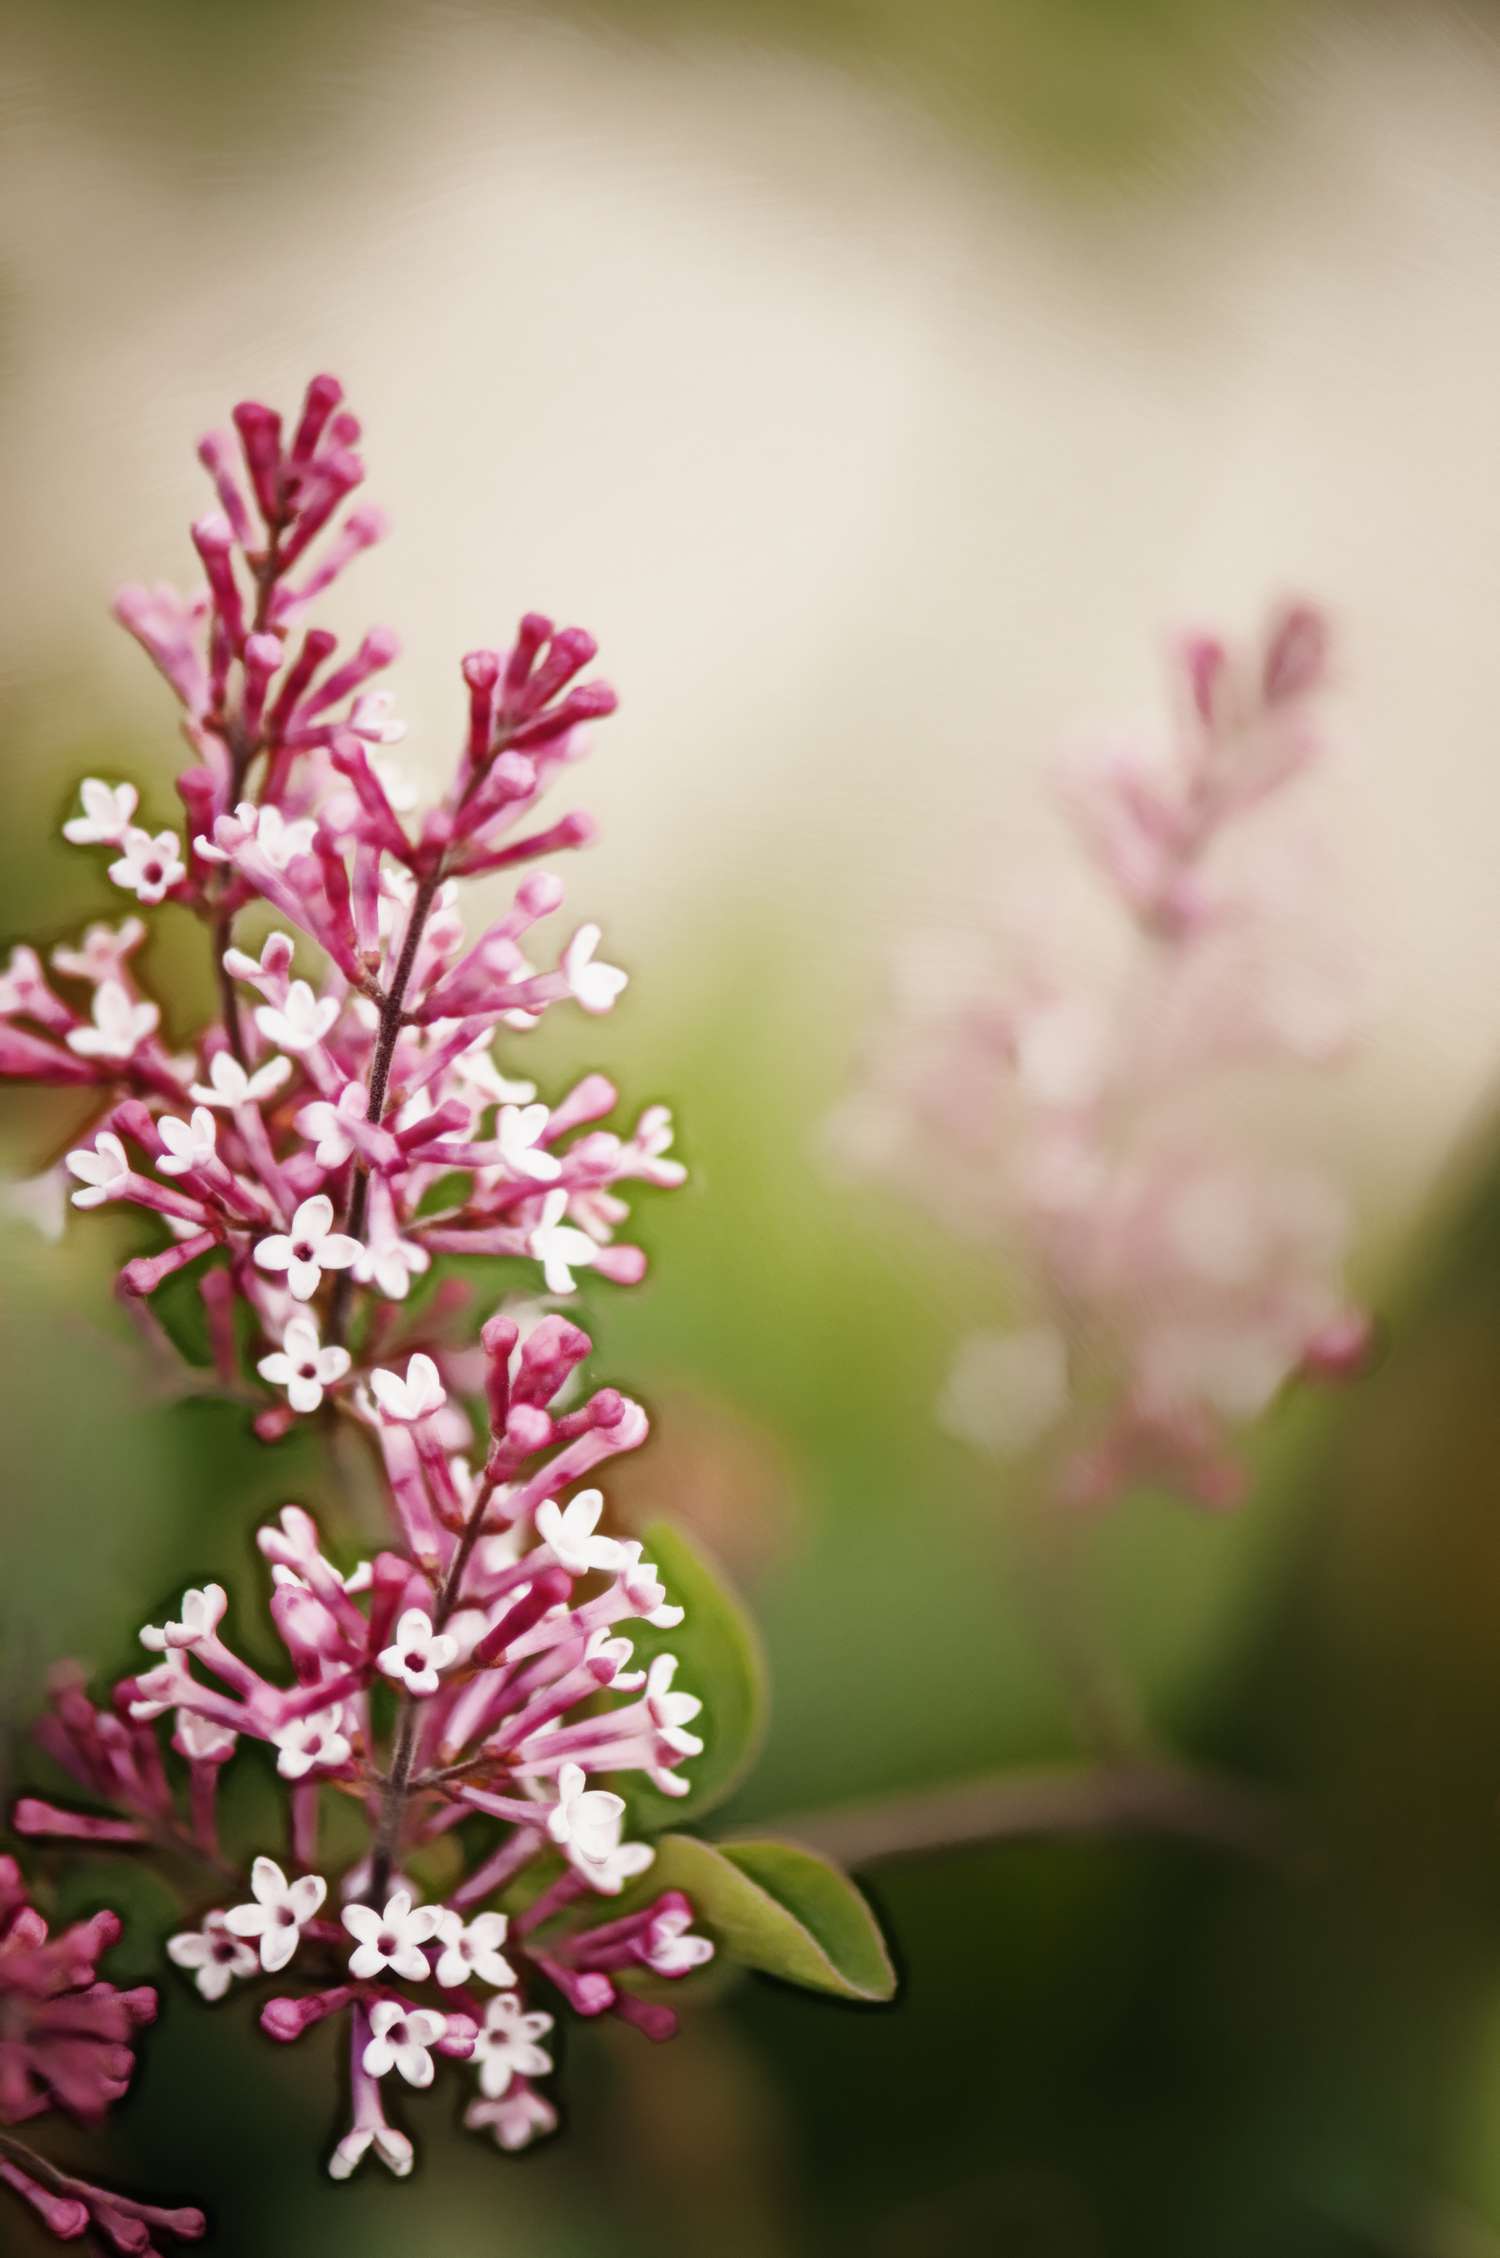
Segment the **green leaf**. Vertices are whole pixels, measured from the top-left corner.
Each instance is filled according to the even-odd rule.
[[[732,1957],[748,1967],[802,1986],[860,2002],[889,2001],[898,1981],[873,1914],[852,1880],[816,1854],[794,1844],[768,1840],[712,1844],[674,1833],[659,1840],[655,1864],[633,1894],[645,1899],[665,1888],[679,1888],[692,1899],[697,1923]]]
[[[767,1706],[766,1670],[758,1634],[746,1613],[701,1552],[676,1527],[654,1522],[642,1532],[646,1558],[654,1561],[670,1601],[686,1610],[683,1623],[671,1631],[633,1623],[628,1627],[638,1666],[646,1667],[657,1653],[669,1652],[679,1657],[674,1689],[699,1696],[705,1707],[692,1728],[705,1740],[704,1754],[686,1761],[680,1775],[691,1784],[687,1796],[666,1797],[645,1781],[621,1782],[630,1804],[632,1830],[649,1834],[705,1814],[724,1800],[741,1781],[758,1751],[765,1729]]]

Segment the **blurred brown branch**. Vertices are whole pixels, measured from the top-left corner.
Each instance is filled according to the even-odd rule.
[[[1261,1791],[1213,1773],[1169,1762],[1039,1767],[917,1793],[780,1818],[764,1831],[788,1836],[854,1867],[889,1859],[936,1854],[1010,1840],[1141,1834],[1181,1837],[1278,1865],[1298,1863],[1300,1855],[1283,1809]]]

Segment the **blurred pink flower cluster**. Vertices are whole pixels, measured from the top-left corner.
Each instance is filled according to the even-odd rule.
[[[55,1934],[31,1901],[15,1860],[0,1855],[0,2126],[11,2128],[59,2109],[87,2124],[99,2120],[126,2091],[134,2069],[134,2032],[157,2014],[157,1995],[149,1986],[122,1990],[98,1976],[97,1962],[119,1939],[122,1924],[107,1910]],[[110,2249],[153,2258],[155,2234],[196,2241],[205,2232],[204,2214],[192,2208],[163,2209],[105,2189],[54,2166],[28,2145],[0,2131],[0,2181],[26,2202],[55,2237],[73,2241],[93,2230]]]
[[[1046,1454],[1060,1496],[1082,1503],[1112,1502],[1137,1482],[1158,1482],[1210,1507],[1236,1503],[1246,1482],[1239,1433],[1294,1376],[1341,1377],[1362,1360],[1368,1328],[1343,1287],[1346,1216],[1337,1189],[1311,1168],[1279,1165],[1245,1126],[1247,1069],[1326,1062],[1343,1049],[1350,1019],[1339,973],[1309,934],[1307,869],[1267,828],[1279,802],[1322,752],[1315,711],[1327,679],[1327,629],[1316,611],[1297,605],[1274,617],[1258,650],[1235,657],[1216,639],[1189,637],[1177,652],[1175,725],[1165,743],[1133,735],[1090,746],[1067,761],[1061,783],[1071,824],[1126,929],[1119,958],[1103,978],[1033,940],[1008,960],[985,941],[914,948],[902,965],[901,993],[858,1089],[833,1124],[840,1156],[917,1189],[967,1241],[1017,1258],[1028,1306],[1009,1326],[975,1333],[960,1346],[943,1398],[944,1424],[981,1450]]]
[[[97,1710],[76,1674],[60,1678],[41,1740],[96,1808],[22,1798],[15,1828],[55,1842],[147,1846],[195,1864],[216,1897],[168,1948],[208,2000],[254,1973],[293,1970],[305,1988],[264,2005],[262,2026],[283,2042],[333,2014],[348,2028],[352,2117],[330,2166],[342,2178],[370,2151],[404,2174],[413,2150],[382,2111],[382,2081],[428,2084],[440,2057],[471,2064],[478,2080],[466,2121],[514,2150],[557,2121],[534,2081],[550,2069],[536,1980],[584,2017],[613,2013],[662,2039],[677,2018],[637,1984],[684,1976],[711,1953],[680,1890],[597,1915],[653,1863],[650,1846],[625,1840],[626,1800],[597,1780],[638,1774],[666,1795],[684,1793],[700,1705],[660,1646],[636,1669],[628,1632],[681,1620],[642,1546],[604,1533],[602,1493],[579,1483],[647,1437],[645,1412],[612,1388],[582,1386],[589,1336],[533,1298],[571,1294],[581,1270],[633,1284],[645,1257],[622,1236],[628,1186],[679,1184],[667,1110],[651,1106],[628,1132],[604,1127],[617,1092],[591,1073],[550,1106],[495,1060],[496,1033],[520,1041],[558,1004],[606,1013],[626,984],[587,923],[540,951],[534,934],[563,905],[562,881],[533,865],[590,837],[579,813],[533,827],[533,810],[616,700],[586,674],[593,639],[530,614],[509,648],[464,659],[465,726],[453,781],[425,816],[388,754],[402,729],[374,678],[396,655],[396,637],[376,628],[344,659],[306,609],[383,529],[377,512],[345,506],[361,478],[357,425],[332,378],[315,378],[293,427],[253,403],[201,446],[220,507],[193,527],[203,590],[126,589],[115,607],[173,689],[192,761],[177,780],[181,825],[142,823],[134,784],[91,777],[64,829],[74,845],[101,851],[133,914],[50,953],[17,947],[0,979],[0,1074],[88,1091],[96,1111],[64,1161],[74,1207],[138,1209],[158,1240],[121,1269],[120,1290],[139,1312],[163,1289],[195,1299],[219,1385],[249,1405],[264,1440],[308,1419],[354,1436],[380,1475],[390,1539],[369,1561],[335,1568],[309,1515],[290,1505],[260,1536],[285,1671],[268,1678],[226,1639],[221,1586],[186,1592],[177,1617],[141,1632],[151,1662]],[[24,1958],[35,1916],[20,1912],[0,1955],[5,1998],[27,2000],[22,2053],[0,2053],[12,2099],[38,2077],[71,2106],[103,2107],[124,2080],[120,1995],[93,1989],[48,2021],[44,1976],[64,1960],[80,1985],[113,1916]],[[207,929],[221,1009],[206,1030],[174,1029],[139,971],[147,907],[187,910]],[[221,1770],[243,1742],[265,1744],[285,1803],[286,1842],[242,1860],[221,1845],[215,1809]],[[429,1276],[440,1255],[510,1262],[522,1298],[488,1317],[461,1275]],[[510,904],[472,935],[459,912],[459,880],[516,871]],[[362,1814],[366,1848],[341,1868],[321,1823],[329,1796]],[[72,2189],[55,2197],[4,2167],[58,2234],[80,2232]],[[407,1864],[443,1836],[446,1891],[425,1897]],[[523,1872],[536,1885],[514,1919],[482,1905]],[[148,2247],[123,2230],[90,2212],[123,2251]]]

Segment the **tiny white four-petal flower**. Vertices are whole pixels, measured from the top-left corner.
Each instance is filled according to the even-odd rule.
[[[267,1003],[257,1007],[254,1015],[256,1026],[267,1041],[283,1051],[302,1054],[317,1046],[331,1030],[339,1015],[339,1003],[335,997],[317,998],[308,982],[297,978],[290,983],[284,1005],[278,1007]]]
[[[189,1649],[214,1634],[227,1609],[227,1596],[222,1586],[210,1584],[202,1588],[190,1588],[183,1593],[180,1618],[160,1626],[145,1626],[139,1634],[141,1642],[149,1650],[163,1653],[177,1649]]]
[[[380,1653],[377,1664],[383,1674],[404,1684],[411,1694],[426,1697],[437,1691],[441,1671],[451,1665],[459,1653],[459,1641],[449,1633],[436,1631],[429,1615],[420,1608],[407,1609],[397,1622],[393,1643]]]
[[[120,1138],[113,1132],[101,1131],[96,1137],[93,1149],[79,1148],[66,1154],[65,1167],[79,1182],[80,1188],[72,1192],[72,1204],[81,1209],[96,1207],[119,1193],[131,1173],[129,1161]]]
[[[553,1499],[546,1499],[535,1510],[535,1525],[538,1538],[549,1547],[561,1567],[577,1577],[594,1570],[613,1571],[622,1563],[621,1546],[617,1540],[596,1534],[605,1503],[601,1490],[590,1489],[579,1492],[563,1509]]]
[[[564,953],[561,965],[571,994],[584,1010],[596,1014],[609,1012],[628,982],[628,975],[621,969],[594,959],[602,935],[600,926],[590,923],[579,928]]]
[[[167,1149],[156,1162],[159,1173],[169,1176],[182,1175],[208,1165],[216,1156],[217,1126],[212,1112],[206,1105],[197,1105],[187,1121],[166,1114],[158,1119],[157,1128]]]
[[[414,1422],[441,1408],[446,1401],[446,1394],[436,1365],[430,1357],[419,1352],[410,1357],[404,1377],[390,1368],[376,1368],[371,1374],[370,1385],[380,1410],[387,1419],[405,1423]]]
[[[190,1972],[200,1996],[212,2002],[223,1997],[234,1980],[255,1974],[260,1964],[257,1953],[229,1929],[224,1912],[210,1911],[198,1929],[178,1933],[167,1940],[166,1952],[174,1964]]]
[[[62,835],[72,844],[118,844],[123,840],[138,803],[137,787],[127,782],[112,786],[98,778],[86,778],[80,784],[80,799],[83,813],[65,822]]]
[[[285,1327],[282,1349],[259,1360],[257,1370],[271,1385],[286,1388],[292,1410],[304,1414],[318,1410],[326,1389],[345,1377],[350,1367],[350,1353],[339,1344],[321,1345],[317,1324],[309,1314],[294,1316]]]
[[[292,1073],[290,1062],[281,1056],[271,1057],[251,1073],[228,1050],[215,1052],[209,1063],[207,1082],[193,1084],[190,1094],[201,1105],[224,1108],[256,1103],[282,1086]]]
[[[550,1109],[543,1103],[523,1105],[503,1104],[498,1116],[497,1137],[503,1163],[512,1176],[539,1182],[553,1182],[561,1172],[561,1161],[540,1144],[550,1122]]]
[[[345,1270],[355,1263],[361,1252],[360,1241],[333,1230],[334,1213],[331,1198],[321,1193],[299,1203],[289,1233],[274,1234],[256,1242],[254,1257],[261,1268],[274,1272],[285,1272],[294,1298],[306,1302],[317,1292],[324,1270]]]
[[[303,1926],[317,1914],[327,1894],[326,1880],[316,1875],[302,1875],[289,1882],[280,1866],[264,1855],[255,1859],[251,1876],[253,1902],[230,1908],[225,1915],[226,1924],[236,1936],[258,1941],[261,1964],[265,1972],[274,1973],[287,1965],[297,1950]]]
[[[95,990],[92,1009],[92,1025],[83,1025],[68,1031],[67,1046],[79,1056],[129,1060],[159,1024],[159,1007],[147,1001],[133,1002],[125,986],[117,980],[104,980]]]
[[[443,1922],[443,1908],[414,1904],[410,1891],[402,1888],[390,1895],[383,1910],[365,1904],[349,1904],[342,1913],[343,1925],[357,1943],[349,1962],[350,1974],[358,1981],[368,1981],[385,1969],[416,1983],[430,1978],[429,1963],[422,1948],[436,1937]]]
[[[586,1232],[565,1222],[569,1199],[567,1188],[558,1188],[546,1194],[540,1219],[533,1229],[529,1241],[529,1252],[542,1264],[547,1291],[559,1295],[574,1291],[574,1269],[592,1264],[597,1259],[598,1247]]]
[[[363,2052],[362,2067],[369,2076],[382,2079],[393,2067],[408,2084],[419,2088],[431,2085],[435,2073],[431,2050],[447,2032],[447,2017],[429,2010],[408,2008],[398,2001],[381,2000],[372,2008],[370,2018],[372,2035]]]
[[[435,1968],[436,1982],[446,1988],[456,1988],[474,1978],[498,1989],[516,1984],[516,1975],[501,1949],[508,1933],[508,1917],[502,1912],[484,1912],[465,1925],[459,1912],[446,1907],[441,1911],[438,1935],[444,1948]]]
[[[187,874],[178,837],[169,830],[153,835],[138,827],[132,826],[122,835],[120,856],[108,866],[108,876],[113,883],[132,893],[143,903],[153,905],[160,903],[168,891]]]
[[[475,2038],[471,2059],[478,2067],[480,2090],[490,2100],[504,2095],[516,2076],[532,2077],[549,2073],[552,2067],[551,2058],[538,2042],[553,2026],[553,2017],[541,2011],[526,2012],[515,1993],[500,1992],[488,2002],[484,2023]]]

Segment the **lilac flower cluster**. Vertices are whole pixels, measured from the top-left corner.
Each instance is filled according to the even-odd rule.
[[[582,1385],[589,1336],[534,1296],[568,1296],[582,1270],[634,1284],[645,1258],[625,1237],[628,1186],[680,1183],[665,1107],[613,1131],[614,1086],[590,1073],[552,1105],[495,1060],[496,1032],[521,1038],[560,1003],[606,1013],[626,984],[588,923],[543,950],[534,935],[563,905],[562,881],[535,864],[590,837],[580,813],[536,826],[532,811],[614,704],[586,633],[528,614],[511,646],[464,659],[466,727],[452,784],[424,817],[388,754],[403,732],[377,678],[398,646],[377,628],[344,658],[307,609],[384,526],[350,498],[360,483],[359,429],[333,378],[316,378],[290,431],[270,408],[248,403],[200,448],[219,506],[193,526],[202,590],[126,589],[115,610],[170,684],[193,760],[178,780],[179,827],[143,823],[134,784],[91,777],[65,829],[137,908],[49,955],[19,946],[0,978],[0,1075],[87,1090],[96,1110],[64,1161],[74,1207],[129,1206],[152,1218],[158,1242],[123,1265],[119,1289],[142,1314],[170,1280],[200,1303],[216,1376],[270,1442],[305,1419],[354,1437],[382,1478],[390,1540],[368,1560],[335,1565],[310,1515],[291,1505],[259,1533],[284,1669],[268,1676],[235,1648],[221,1586],[186,1592],[174,1619],[141,1631],[148,1661],[96,1708],[77,1672],[58,1678],[40,1739],[88,1797],[87,1811],[24,1796],[12,1823],[33,1839],[150,1849],[214,1891],[167,1949],[207,2001],[262,1972],[298,1983],[262,2006],[262,2028],[284,2043],[332,2017],[347,2029],[352,2114],[329,2168],[344,2178],[369,2151],[404,2175],[413,2150],[381,2106],[391,2077],[426,2086],[439,2059],[468,2066],[467,2123],[514,2150],[554,2126],[543,1992],[585,2018],[611,2013],[662,2039],[677,2019],[654,1991],[712,1953],[681,1890],[638,1887],[654,1852],[628,1837],[621,1781],[684,1794],[700,1704],[665,1651],[632,1668],[631,1628],[668,1629],[682,1617],[640,1544],[607,1533],[596,1471],[647,1437],[646,1413],[614,1388]],[[187,910],[207,929],[221,1003],[215,1023],[185,1043],[139,976],[145,908]],[[216,1800],[221,1771],[247,1741],[264,1744],[286,1801],[286,1840],[244,1862],[221,1843]],[[114,2022],[84,1993],[114,2050],[63,2075],[43,2040],[4,2080],[7,2101],[39,2076],[70,2106],[104,2106],[123,2076]],[[486,1317],[444,1256],[512,1260],[522,1298]],[[517,872],[509,906],[471,937],[459,913],[459,880]],[[19,2165],[0,2170],[64,2236],[91,2199],[60,2180],[26,2183]],[[335,1800],[361,1814],[366,1848],[340,1871],[325,1820]],[[0,1985],[27,1987],[5,1943]],[[181,2235],[198,2216],[139,2215]]]
[[[74,2240],[93,2230],[109,2249],[153,2258],[155,2234],[196,2241],[206,2229],[202,2212],[191,2208],[164,2209],[97,2186],[59,2168],[9,2131],[59,2109],[85,2123],[95,2123],[126,2092],[134,2067],[133,2032],[156,2017],[157,1997],[149,1986],[122,1990],[98,1976],[97,1963],[118,1939],[122,1925],[108,1910],[54,1935],[32,1901],[13,1858],[0,1855],[0,2127],[0,2182],[25,2201],[57,2239]]]
[[[946,1424],[986,1452],[1044,1454],[1058,1495],[1079,1503],[1106,1504],[1146,1479],[1213,1507],[1235,1503],[1246,1479],[1238,1432],[1294,1376],[1337,1378],[1358,1366],[1368,1334],[1341,1281],[1346,1222],[1337,1191],[1312,1170],[1276,1167],[1234,1130],[1241,1072],[1273,1058],[1307,1064],[1337,1056],[1348,1034],[1342,978],[1318,946],[1302,946],[1306,887],[1285,848],[1257,857],[1259,818],[1320,756],[1315,707],[1327,681],[1327,630],[1316,611],[1295,605],[1272,619],[1260,650],[1237,658],[1211,637],[1191,636],[1179,649],[1177,725],[1165,745],[1132,736],[1090,746],[1070,760],[1063,779],[1068,814],[1129,933],[1118,976],[1101,980],[1067,963],[1067,951],[1026,938],[1019,965],[998,963],[987,943],[909,951],[896,1025],[884,1025],[863,1086],[835,1123],[843,1156],[924,1191],[966,1239],[1018,1252],[1033,1304],[1021,1320],[963,1343],[943,1398]]]

